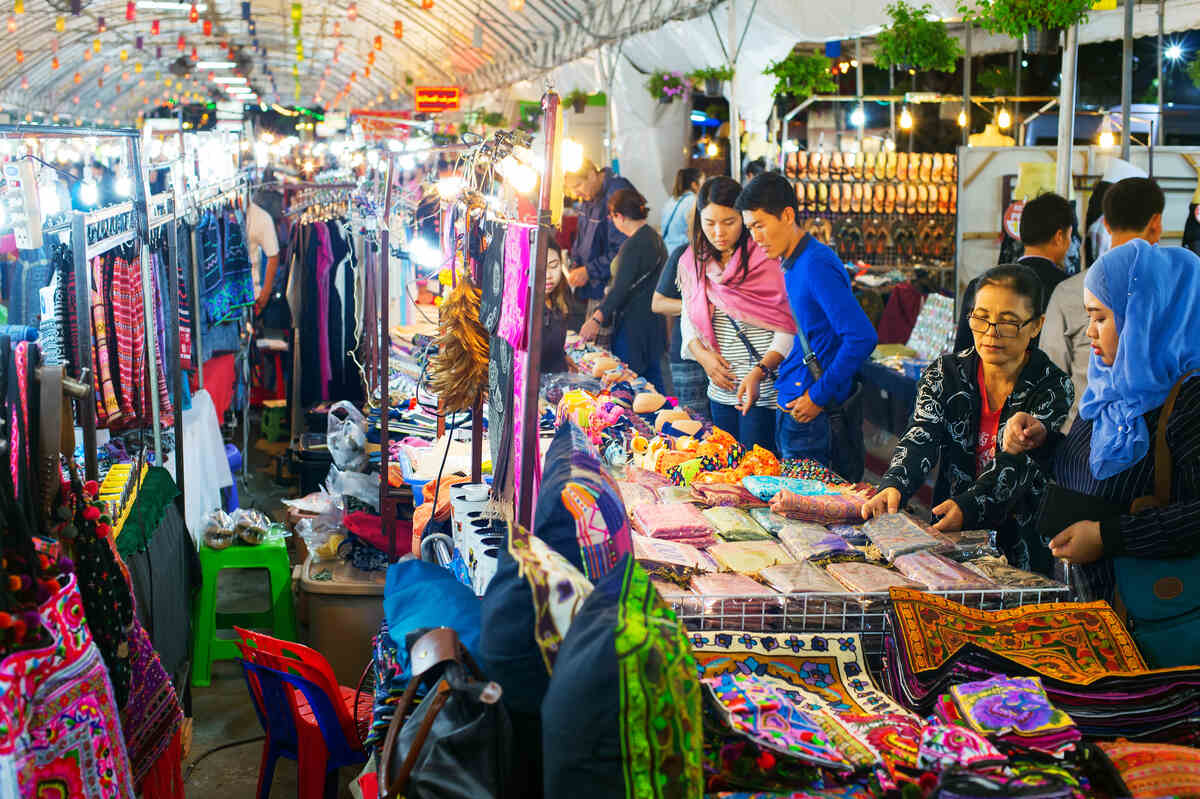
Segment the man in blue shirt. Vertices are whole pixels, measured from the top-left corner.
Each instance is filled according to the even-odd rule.
[[[612,277],[611,264],[626,236],[616,229],[609,216],[608,203],[612,195],[620,189],[634,189],[633,185],[626,179],[616,175],[608,168],[601,169],[586,158],[579,172],[565,174],[564,185],[567,194],[578,201],[575,207],[579,217],[576,236],[570,252],[571,268],[567,274],[568,282],[578,299],[588,301],[588,319],[604,293]]]
[[[849,443],[834,439],[826,409],[844,402],[853,390],[855,374],[877,345],[877,334],[853,294],[848,274],[836,253],[800,229],[795,191],[787,179],[778,173],[765,173],[754,178],[741,192],[736,205],[756,242],[773,258],[780,258],[789,300],[799,331],[791,353],[778,368],[777,442],[781,458],[810,458],[825,464],[839,463],[839,451]],[[816,362],[805,354],[809,348]],[[861,435],[861,431],[849,431],[849,435]]]

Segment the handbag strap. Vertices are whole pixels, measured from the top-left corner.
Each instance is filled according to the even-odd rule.
[[[804,356],[803,363],[813,377],[814,382],[820,380],[823,374],[823,370],[812,348],[802,327],[797,323],[797,333]],[[812,239],[811,233],[805,233],[793,252],[783,264],[785,271],[790,270],[796,261],[804,252]]]
[[[1184,374],[1171,389],[1162,408],[1156,433],[1154,470],[1155,476],[1155,486],[1153,495],[1135,500],[1134,511],[1148,507],[1164,507],[1169,504],[1171,491],[1173,466],[1167,438],[1168,423],[1179,394],[1185,382],[1193,376],[1200,373],[1200,369],[1195,369]]]
[[[757,366],[762,368],[768,378],[773,380],[777,377],[772,370],[768,370],[762,364],[762,357],[736,320],[731,316],[726,314],[737,336]]]
[[[687,193],[678,199],[672,211],[663,227],[663,234],[665,235],[669,231],[670,225],[675,217],[678,210],[682,203],[687,198]]]
[[[395,779],[388,786],[386,797],[390,799],[398,799],[403,794],[420,753],[437,717],[449,698],[451,688],[448,680],[442,679],[438,683],[432,695],[425,700],[431,704],[418,729],[411,747]],[[414,677],[404,695],[391,721],[384,744],[380,775],[386,780],[388,768],[396,738],[422,678]]]

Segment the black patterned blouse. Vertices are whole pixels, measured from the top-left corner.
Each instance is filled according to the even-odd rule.
[[[978,382],[979,357],[973,348],[943,356],[929,365],[920,380],[915,408],[907,431],[900,438],[879,488],[897,487],[905,503],[916,492],[936,465],[940,466],[933,504],[952,498],[964,513],[963,529],[996,529],[1000,546],[1014,566],[1049,573],[1052,562],[1047,545],[1036,537],[1036,519],[1049,474],[1051,453],[1047,447],[1017,456],[997,450],[994,464],[976,478],[976,456],[982,400]],[[998,440],[1002,442],[1005,425],[1015,413],[1025,411],[1040,420],[1050,432],[1060,429],[1074,400],[1073,382],[1039,350],[1033,350],[1001,412]]]

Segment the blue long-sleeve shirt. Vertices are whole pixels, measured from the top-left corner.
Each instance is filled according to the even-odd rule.
[[[588,284],[575,290],[577,297],[582,300],[601,299],[612,276],[611,264],[627,237],[615,228],[608,213],[609,198],[618,190],[635,188],[627,179],[615,175],[606,167],[604,183],[601,190],[594,200],[581,202],[577,206],[579,221],[575,240],[570,252],[571,259],[577,265],[587,266]]]
[[[804,333],[823,370],[822,378],[814,384],[812,376],[804,363],[805,354],[798,335],[790,354],[779,368],[777,382],[779,406],[783,407],[806,392],[815,404],[824,407],[844,401],[851,391],[855,374],[877,345],[877,333],[853,294],[848,274],[836,252],[808,235],[782,264],[789,301],[798,326]]]

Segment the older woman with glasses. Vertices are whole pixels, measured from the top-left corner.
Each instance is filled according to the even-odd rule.
[[[898,510],[923,484],[934,467],[940,465],[934,500],[935,528],[948,532],[970,529],[997,529],[999,545],[1014,566],[1049,573],[1052,565],[1047,551],[1036,536],[1036,518],[1049,473],[1049,452],[1037,449],[1015,455],[998,450],[1006,423],[1018,412],[1024,412],[1054,431],[1062,425],[1073,402],[1073,382],[1032,344],[1042,328],[1043,288],[1035,273],[1021,265],[1004,265],[991,269],[980,280],[969,322],[975,347],[939,358],[926,369],[920,381],[916,405],[908,430],[901,437],[875,497],[864,507],[864,518]]]

